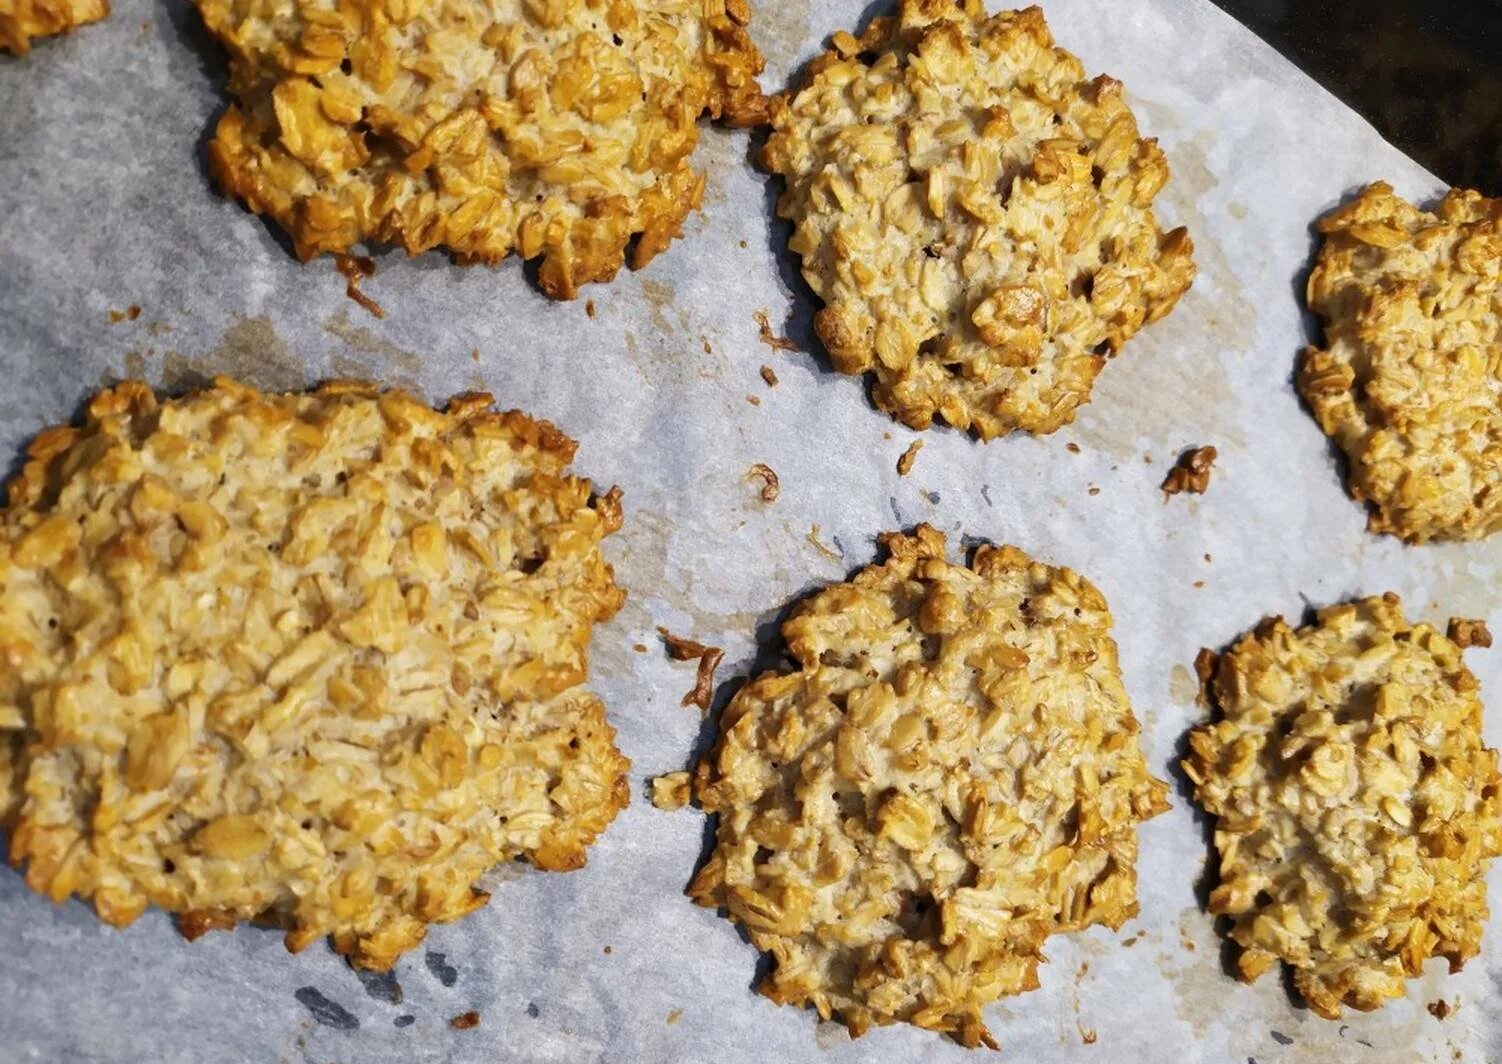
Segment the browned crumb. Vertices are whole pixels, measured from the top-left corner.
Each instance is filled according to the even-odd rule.
[[[1136,935],[1133,935],[1121,941],[1120,945],[1124,948],[1132,948],[1137,942],[1140,936]]]
[[[451,1027],[458,1030],[467,1030],[479,1027],[481,1020],[481,1015],[478,1011],[472,1010],[453,1017],[450,1022]]]
[[[123,312],[112,309],[111,308],[108,312],[108,319],[111,324],[118,323],[123,320],[125,316]]]
[[[1098,486],[1090,485],[1088,489],[1088,494],[1091,496],[1099,495],[1101,490]]]
[[[1426,1007],[1428,1012],[1435,1017],[1436,1020],[1444,1021],[1453,1013],[1454,1009],[1446,1000],[1441,999],[1429,1003]]]
[[[683,1010],[676,1008],[667,1013],[666,1023],[669,1025],[676,1025],[680,1020],[683,1014]]]
[[[481,357],[479,349],[476,348],[472,350],[472,354],[471,356],[473,361],[479,362]]]
[[[596,305],[592,299],[587,299],[585,306],[585,310],[587,317],[593,319],[596,315]]]
[[[602,952],[606,955],[610,955],[613,951],[611,945],[605,945]]]
[[[1181,454],[1176,465],[1170,470],[1162,485],[1165,496],[1172,496],[1186,491],[1195,494],[1203,494],[1209,485],[1212,467],[1219,453],[1214,446],[1204,446],[1189,449]]]
[[[1463,649],[1474,646],[1488,649],[1492,644],[1492,636],[1485,622],[1481,620],[1472,620],[1460,618],[1452,618],[1449,622],[1447,633],[1448,637]]]
[[[743,239],[743,240],[739,241],[739,247],[742,249],[747,249],[748,245],[747,241]]]
[[[751,405],[756,406],[760,406],[761,402],[760,398],[756,396],[748,394],[746,397],[747,402]]]
[[[1198,652],[1194,660],[1194,670],[1202,686],[1209,682],[1214,673],[1217,666],[1217,654],[1209,648],[1202,647]]]
[[[713,355],[713,350],[712,345],[706,336],[701,336],[701,341],[704,353],[708,355]]]
[[[1078,444],[1074,442],[1068,442],[1065,446],[1066,451],[1073,454],[1078,454],[1082,452]]]
[[[658,631],[662,637],[670,658],[679,661],[699,659],[695,687],[682,698],[681,706],[695,705],[706,714],[711,706],[714,673],[723,657],[723,651],[719,648],[706,645],[697,641],[673,635],[664,627],[659,626]]]
[[[635,643],[632,648],[636,653],[644,653],[648,650],[647,646],[641,643]]]
[[[775,335],[770,324],[768,314],[765,310],[759,310],[753,315],[758,324],[760,341],[775,351],[796,351],[801,350],[797,344],[789,339]]]
[[[383,319],[385,315],[384,307],[360,290],[360,284],[363,279],[373,276],[375,272],[375,263],[370,257],[341,254],[334,255],[336,270],[346,279],[346,296],[355,302],[378,319]]]
[[[748,472],[745,479],[760,479],[764,482],[760,492],[761,501],[768,503],[774,502],[780,495],[780,484],[778,476],[772,468],[764,463],[755,463]]]
[[[1204,554],[1204,561],[1208,563],[1213,561],[1212,555],[1208,552]]]
[[[179,914],[176,922],[180,934],[190,942],[211,931],[232,931],[236,924],[235,916],[220,909],[195,909]]]
[[[108,318],[111,324],[117,323],[124,320],[135,321],[142,315],[142,308],[138,305],[132,304],[125,311],[120,311],[111,309],[108,313]]]
[[[1192,586],[1197,589],[1201,589],[1206,586],[1206,582],[1203,580],[1195,580]]]
[[[918,454],[924,446],[924,440],[914,440],[898,459],[896,469],[899,476],[905,476],[909,474],[915,463]]]
[[[819,538],[820,525],[813,523],[807,537],[808,541],[822,554],[835,561],[842,561],[842,557],[839,553],[822,543]]]
[[[778,385],[779,381],[775,373],[771,367],[763,364],[760,368],[760,375],[765,382],[770,387],[774,387]]]
[[[1076,1024],[1082,1043],[1086,1045],[1094,1045],[1097,1041],[1098,1036],[1095,1028],[1085,1028],[1077,1019]]]
[[[1151,453],[1144,453],[1143,459],[1145,464],[1152,464],[1153,460]]]

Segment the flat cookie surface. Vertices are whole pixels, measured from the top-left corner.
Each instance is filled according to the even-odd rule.
[[[1051,934],[1101,924],[1115,928],[1136,912],[1136,823],[1167,809],[1166,786],[1151,776],[1138,747],[1138,726],[1121,681],[1106,603],[1094,587],[1070,570],[1035,563],[1015,548],[980,547],[971,569],[946,562],[944,536],[922,524],[912,536],[894,533],[881,537],[892,558],[814,596],[782,627],[798,671],[763,674],[740,691],[724,713],[721,739],[697,771],[696,795],[707,811],[719,814],[716,848],[689,890],[701,905],[722,905],[777,962],[759,990],[779,1003],[811,1003],[824,1018],[837,1014],[856,1036],[873,1023],[907,1022],[951,1034],[966,1045],[994,1044],[980,1016],[986,1002],[1036,987],[1042,942]]]
[[[489,396],[460,396],[441,414],[401,392],[337,383],[308,394],[268,395],[221,378],[210,390],[159,404],[146,386],[129,381],[92,399],[84,428],[50,428],[36,438],[0,525],[0,780],[12,858],[33,888],[55,899],[89,897],[103,920],[124,926],[151,903],[176,912],[187,935],[257,917],[285,926],[293,950],[325,934],[360,967],[383,968],[423,938],[428,922],[453,920],[485,903],[474,882],[497,862],[519,857],[553,871],[582,866],[586,847],[627,801],[622,759],[599,701],[583,689],[591,627],[623,602],[598,543],[619,525],[619,503],[565,472],[574,444],[546,422],[489,411]]]
[[[874,19],[861,38],[836,33],[831,50],[814,61],[803,87],[773,103],[773,132],[762,159],[788,182],[777,211],[796,225],[789,247],[803,258],[803,275],[825,304],[814,323],[837,368],[851,374],[874,372],[876,404],[915,429],[927,427],[936,416],[988,439],[1016,430],[1047,434],[1072,420],[1106,361],[1142,326],[1165,315],[1193,280],[1192,245],[1184,229],[1162,233],[1150,207],[1169,175],[1156,141],[1142,139],[1118,82],[1104,76],[1088,82],[1078,59],[1055,46],[1038,8],[987,17],[980,0],[903,0],[898,16]]]
[[[231,51],[231,104],[209,148],[211,169],[225,191],[278,220],[303,259],[367,240],[399,244],[412,254],[443,246],[462,261],[496,262],[513,253],[542,260],[538,282],[553,298],[573,298],[582,284],[615,276],[633,239],[632,267],[641,267],[679,234],[682,220],[701,200],[705,179],[688,165],[702,113],[744,123],[761,119],[766,108],[754,78],[763,63],[744,27],[749,15],[745,0],[431,0],[196,0],[208,27]]]
[[[1484,747],[1478,685],[1455,643],[1428,625],[1408,626],[1396,595],[1322,609],[1316,624],[1293,631],[1279,618],[1244,637],[1220,658],[1210,687],[1221,718],[1194,731],[1185,768],[1206,811],[1216,816],[1215,845],[1220,855],[1220,885],[1211,893],[1210,912],[1230,917],[1241,976],[1250,982],[1282,960],[1292,966],[1295,984],[1317,1014],[1338,1019],[1343,1004],[1367,1011],[1404,992],[1404,976],[1417,976],[1430,956],[1444,956],[1454,968],[1477,953],[1486,912],[1484,872],[1502,846],[1495,751]]]
[[[1350,491],[1370,505],[1369,528],[1415,542],[1482,538],[1502,528],[1502,278],[1502,202],[1461,190],[1450,191],[1433,214],[1415,208],[1380,181],[1318,223],[1325,240],[1308,285],[1308,305],[1325,320],[1325,348],[1306,351],[1297,382],[1324,430],[1348,455]]]
[[[0,0],[0,51],[8,51],[17,56],[26,55],[30,50],[30,41],[35,38],[70,32],[77,27],[104,19],[110,11],[108,0]]]

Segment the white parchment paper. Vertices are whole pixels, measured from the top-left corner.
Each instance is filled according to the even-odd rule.
[[[53,906],[0,868],[0,1061],[873,1061],[982,1059],[921,1030],[889,1027],[852,1043],[841,1028],[752,994],[759,958],[728,921],[682,898],[706,837],[701,815],[655,811],[641,793],[646,777],[684,766],[705,740],[697,712],[679,707],[693,667],[665,660],[654,626],[726,647],[723,682],[775,657],[776,615],[793,596],[873,560],[877,532],[928,520],[951,534],[1008,542],[1089,575],[1111,601],[1124,670],[1154,771],[1177,782],[1175,809],[1142,829],[1141,916],[1115,937],[1100,930],[1052,942],[1042,990],[992,1006],[986,1016],[1009,1061],[1478,1061],[1502,1059],[1502,926],[1489,928],[1485,954],[1453,978],[1435,961],[1403,1001],[1332,1024],[1293,1004],[1275,974],[1248,988],[1226,975],[1220,941],[1196,899],[1208,844],[1174,767],[1185,730],[1199,719],[1189,667],[1200,645],[1220,646],[1264,616],[1393,589],[1416,615],[1490,617],[1495,628],[1498,544],[1411,549],[1364,533],[1364,513],[1344,495],[1331,449],[1289,386],[1295,357],[1308,335],[1298,296],[1312,249],[1310,222],[1366,180],[1388,178],[1406,195],[1428,199],[1440,186],[1344,107],[1205,0],[1046,0],[1049,23],[1089,69],[1123,79],[1145,130],[1161,139],[1174,169],[1160,211],[1192,229],[1200,276],[1174,315],[1138,337],[1105,372],[1077,424],[1051,437],[982,443],[948,430],[930,432],[911,476],[898,478],[894,463],[914,436],[871,407],[861,382],[831,373],[808,328],[814,306],[771,215],[774,185],[748,162],[748,136],[708,130],[697,156],[711,176],[703,212],[648,270],[587,291],[598,312],[543,299],[514,261],[492,270],[385,253],[367,289],[389,312],[380,322],[348,300],[330,261],[297,264],[268,226],[211,190],[201,163],[205,138],[222,106],[223,59],[184,0],[117,0],[110,20],[0,64],[0,452],[10,457],[41,426],[68,419],[96,386],[130,374],[176,389],[223,370],[264,386],[296,388],[332,375],[381,377],[437,400],[473,387],[553,421],[581,441],[577,470],[626,491],[627,526],[606,545],[631,602],[594,640],[594,679],[632,760],[633,800],[578,873],[512,875],[478,915],[434,932],[386,978],[359,978],[322,943],[289,957],[278,933],[245,927],[188,944],[154,911],[123,932],[103,927],[80,902]],[[770,61],[764,84],[774,89],[832,33],[888,6],[851,0],[761,0],[752,32]],[[1221,451],[1209,494],[1165,501],[1157,488],[1178,450],[1208,442]],[[757,341],[756,311],[815,353],[775,352]],[[1502,649],[1468,653],[1495,710]],[[743,475],[757,461],[779,472],[781,497],[765,505]],[[1459,1009],[1441,1024],[1424,1007],[1442,997]],[[456,1032],[449,1018],[474,1008],[481,1026]],[[109,312],[134,305],[140,318],[111,323]],[[812,525],[838,562],[809,543]]]

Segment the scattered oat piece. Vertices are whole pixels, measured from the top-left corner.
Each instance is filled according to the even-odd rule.
[[[1454,1011],[1454,1007],[1450,1005],[1448,1001],[1441,999],[1429,1003],[1426,1007],[1428,1012],[1438,1021],[1445,1021]]]
[[[748,472],[745,479],[760,479],[764,482],[759,494],[763,502],[772,503],[780,496],[780,483],[776,472],[769,466],[764,463],[756,463]]]
[[[378,319],[383,319],[385,315],[384,307],[360,290],[360,284],[363,279],[373,276],[375,272],[375,263],[371,257],[337,253],[334,257],[336,269],[346,280],[346,296],[355,302]]]
[[[754,395],[747,394],[746,401],[751,405],[756,406],[760,406],[761,402],[760,398]]]
[[[718,819],[715,847],[688,890],[698,904],[726,908],[755,944],[777,958],[760,991],[783,1005],[812,1002],[857,1036],[876,1023],[909,1022],[949,1034],[966,1046],[994,1045],[981,1010],[1000,995],[1033,989],[1046,938],[1098,924],[1116,928],[1136,910],[1137,823],[1168,809],[1166,784],[1153,778],[1138,746],[1138,725],[1122,682],[1107,603],[1096,588],[1071,570],[1040,564],[1013,547],[979,546],[969,567],[946,562],[945,536],[926,524],[913,532],[880,537],[890,558],[803,601],[781,628],[797,668],[764,673],[742,687],[724,713],[722,735],[695,772],[695,797]]]
[[[714,673],[723,657],[723,650],[693,640],[673,635],[664,627],[659,626],[658,631],[662,636],[669,655],[673,660],[682,661],[698,659],[698,668],[695,687],[682,698],[681,706],[695,705],[707,714],[712,701]]]
[[[1072,441],[1065,444],[1065,450],[1072,454],[1080,454],[1081,450],[1078,444]]]
[[[1121,946],[1124,948],[1130,948],[1136,945],[1140,935],[1135,934],[1121,941]]]
[[[585,311],[588,318],[592,319],[596,317],[596,305],[593,299],[587,299],[585,305]]]
[[[766,384],[771,387],[777,386],[779,381],[773,369],[768,365],[762,365],[760,368],[760,375]]]
[[[1098,1038],[1097,1031],[1093,1028],[1085,1028],[1081,1022],[1077,1018],[1076,1026],[1083,1044],[1088,1045],[1092,1045],[1096,1043]]]
[[[1099,495],[1101,491],[1100,487],[1093,485],[1089,485],[1087,493],[1091,496],[1095,496]]]
[[[911,471],[918,455],[924,445],[924,440],[914,440],[906,449],[897,461],[896,469],[899,476],[907,476]]]
[[[1448,637],[1464,650],[1473,646],[1484,648],[1492,647],[1492,636],[1485,621],[1453,618],[1449,622],[1447,632]]]
[[[1169,472],[1161,486],[1165,496],[1173,496],[1186,491],[1193,494],[1203,494],[1209,485],[1212,466],[1218,456],[1215,446],[1202,446],[1184,451],[1180,456],[1177,463]]]
[[[685,771],[675,771],[651,779],[651,788],[650,799],[656,808],[666,811],[674,811],[684,808],[691,800],[690,774]]]
[[[1293,630],[1279,618],[1265,622],[1219,657],[1211,687],[1217,719],[1192,731],[1183,767],[1204,810],[1214,816],[1220,881],[1209,897],[1210,914],[1229,917],[1240,976],[1249,983],[1283,961],[1293,969],[1294,984],[1317,1015],[1338,1020],[1343,1004],[1365,1011],[1405,993],[1405,976],[1418,976],[1429,956],[1445,956],[1454,972],[1479,952],[1486,906],[1486,868],[1502,849],[1502,782],[1495,752],[1484,745],[1478,680],[1464,664],[1459,647],[1427,624],[1408,624],[1396,594],[1321,609],[1315,623]]]
[[[202,391],[161,401],[140,381],[126,381],[91,398],[84,424],[40,432],[0,514],[0,625],[8,655],[0,719],[0,814],[29,887],[60,901],[72,894],[92,902],[102,921],[125,927],[152,903],[177,913],[187,936],[263,917],[279,921],[294,952],[327,935],[356,968],[386,970],[436,922],[458,920],[487,901],[474,886],[491,867],[519,858],[556,872],[582,867],[587,848],[629,799],[629,781],[602,703],[584,688],[590,627],[617,612],[624,598],[598,548],[619,526],[619,504],[567,470],[575,444],[553,426],[516,412],[494,413],[489,395],[457,395],[442,412],[403,392],[348,380],[293,394],[269,394],[222,377]],[[97,695],[70,702],[66,728],[46,723],[45,707],[92,690]]]
[[[820,525],[816,523],[811,525],[807,538],[810,543],[821,553],[832,560],[839,562],[843,560],[842,555],[822,543],[819,537]]]
[[[458,1030],[467,1030],[479,1027],[481,1020],[481,1014],[477,1011],[472,1010],[453,1017],[450,1022],[451,1027]]]
[[[767,311],[759,310],[753,315],[758,324],[760,341],[775,351],[800,351],[800,347],[793,341],[784,337],[779,337],[774,334],[770,324]]]
[[[648,649],[647,646],[641,643],[634,643],[632,649],[638,653],[646,653]]]
[[[676,1008],[667,1013],[666,1023],[669,1025],[675,1025],[681,1020],[683,1013],[682,1008]]]

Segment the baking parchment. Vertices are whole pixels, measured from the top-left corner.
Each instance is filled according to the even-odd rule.
[[[1106,371],[1076,424],[1052,436],[982,443],[947,429],[928,432],[911,476],[898,478],[894,463],[915,436],[872,408],[862,382],[832,373],[810,332],[814,309],[771,213],[776,185],[753,167],[748,135],[708,129],[696,157],[711,175],[702,213],[656,262],[565,305],[545,300],[514,261],[493,270],[386,252],[366,288],[388,311],[379,321],[349,300],[330,260],[297,264],[272,228],[210,188],[203,145],[222,104],[223,58],[183,0],[118,0],[108,21],[0,63],[0,452],[9,457],[41,426],[70,418],[91,389],[129,374],[175,390],[225,371],[266,387],[299,388],[327,376],[374,376],[438,399],[475,387],[557,423],[581,441],[576,469],[626,492],[626,528],[606,545],[630,604],[595,635],[593,677],[632,760],[633,800],[577,873],[505,875],[487,909],[432,934],[387,977],[360,977],[320,942],[293,958],[274,931],[244,928],[185,943],[161,912],[112,931],[76,901],[55,907],[0,869],[0,1061],[862,1061],[990,1059],[909,1027],[882,1028],[853,1043],[840,1027],[752,994],[759,958],[729,922],[682,897],[707,836],[697,812],[659,813],[643,797],[643,780],[686,765],[707,736],[696,711],[679,707],[694,667],[665,659],[655,626],[727,648],[718,701],[754,665],[775,662],[778,612],[797,595],[874,560],[876,533],[929,520],[951,535],[1009,542],[1096,580],[1113,608],[1124,671],[1154,770],[1176,782],[1175,809],[1142,828],[1141,915],[1116,936],[1100,930],[1052,941],[1040,991],[993,1005],[986,1014],[1008,1060],[1382,1061],[1502,1060],[1502,928],[1493,920],[1482,955],[1453,977],[1439,960],[1380,1013],[1328,1023],[1292,1001],[1275,973],[1249,988],[1227,976],[1221,943],[1196,899],[1207,842],[1174,768],[1186,729],[1201,718],[1189,665],[1200,645],[1220,646],[1262,617],[1391,589],[1436,623],[1454,614],[1497,621],[1497,544],[1412,548],[1364,533],[1362,510],[1344,495],[1334,454],[1289,386],[1295,356],[1310,335],[1299,297],[1312,249],[1310,222],[1363,182],[1385,177],[1410,197],[1431,198],[1441,186],[1344,107],[1205,0],[1048,0],[1051,27],[1089,69],[1123,79],[1145,131],[1161,139],[1174,170],[1160,212],[1193,232],[1200,275],[1177,311],[1136,338]],[[887,4],[762,0],[752,27],[775,89],[836,29],[851,29]],[[1158,484],[1179,450],[1202,443],[1221,451],[1208,494],[1165,501]],[[1497,742],[1502,649],[1467,654],[1494,708],[1489,735]],[[776,469],[782,493],[768,505],[744,474],[757,461]],[[777,351],[758,341],[757,313],[806,351]],[[1424,1006],[1442,999],[1459,1008],[1442,1024]],[[478,1028],[453,1030],[451,1017],[478,1010]]]

